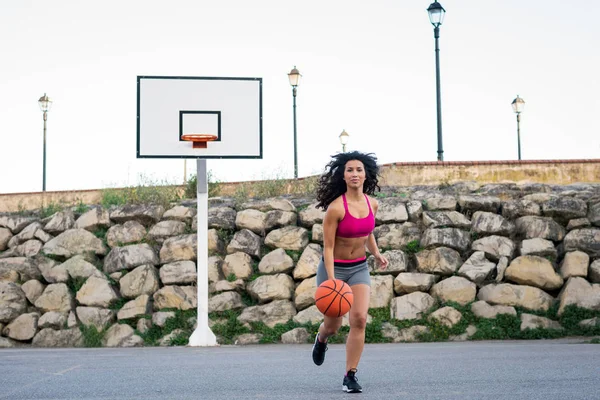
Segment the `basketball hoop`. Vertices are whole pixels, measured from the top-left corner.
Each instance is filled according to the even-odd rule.
[[[191,141],[193,144],[193,148],[207,148],[207,142],[215,140],[219,138],[215,135],[209,134],[185,134],[181,136],[181,140],[187,141]]]

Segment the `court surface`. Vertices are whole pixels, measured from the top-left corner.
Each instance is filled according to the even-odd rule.
[[[345,360],[345,345],[331,345],[324,364],[317,368],[310,357],[311,345],[283,345],[229,346],[205,348],[173,347],[169,348],[87,349],[0,349],[0,399],[294,399],[541,399],[600,399],[600,345],[583,343],[579,339],[564,340],[398,344],[375,344],[366,346],[357,376],[364,389],[363,394],[346,394],[341,391]]]

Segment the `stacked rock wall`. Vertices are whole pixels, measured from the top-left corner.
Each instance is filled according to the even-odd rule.
[[[391,263],[385,271],[379,269],[371,256],[368,260],[372,281],[370,309],[389,309],[388,321],[379,328],[382,337],[395,342],[414,340],[429,331],[423,324],[400,330],[393,322],[426,319],[450,327],[458,325],[464,316],[456,308],[467,307],[476,318],[493,318],[503,314],[519,316],[522,330],[542,328],[561,331],[560,322],[538,315],[554,308],[558,318],[570,304],[594,312],[600,310],[600,185],[481,185],[466,182],[442,187],[387,187],[378,196],[379,205],[375,233],[378,244]],[[110,346],[185,343],[194,326],[197,303],[196,280],[196,210],[194,201],[178,204],[167,210],[155,205],[129,205],[107,209],[95,206],[83,214],[67,209],[46,218],[13,214],[0,215],[0,347],[25,346],[90,346],[88,338],[90,326],[99,332],[97,345]],[[276,339],[285,343],[310,341],[309,332],[300,326],[313,327],[323,318],[314,305],[316,267],[322,254],[322,213],[312,198],[285,198],[250,200],[241,205],[228,198],[209,199],[209,309],[214,330],[221,332],[220,342],[237,343],[260,342],[261,334],[253,329],[259,325],[274,329],[279,323],[291,328]],[[235,316],[235,324],[244,328],[234,337],[224,336],[225,312]],[[599,318],[579,322],[596,330]],[[459,338],[466,339],[476,333],[471,325]],[[179,319],[179,329],[160,330]]]

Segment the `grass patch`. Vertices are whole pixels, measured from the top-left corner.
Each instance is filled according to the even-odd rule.
[[[78,277],[74,278],[70,277],[67,282],[67,285],[70,291],[75,295],[77,294],[77,293],[85,283],[88,279],[83,277]]]
[[[136,332],[143,339],[145,344],[151,346],[157,346],[162,338],[177,329],[181,329],[183,331],[175,337],[170,340],[170,345],[186,345],[193,331],[193,325],[189,323],[190,318],[193,318],[197,316],[197,311],[194,309],[190,310],[160,310],[163,311],[173,311],[175,316],[167,319],[163,327],[157,325],[153,325],[144,333]]]
[[[80,200],[73,211],[78,214],[83,214],[89,210],[90,210],[90,208],[89,206],[85,204]]]
[[[420,245],[420,241],[418,240],[414,240],[412,241],[407,243],[405,247],[405,252],[409,254],[415,254],[421,251],[422,249]]]
[[[236,281],[237,280],[237,276],[233,273],[231,273],[226,277],[227,281],[232,282]]]
[[[109,247],[107,241],[106,235],[108,230],[108,228],[102,227],[100,228],[99,228],[95,231],[93,233],[97,238],[101,239],[105,246],[108,247]]]
[[[124,298],[120,297],[122,298],[119,298],[115,301],[110,304],[109,309],[117,311],[121,309],[126,303],[130,301],[129,299]]]
[[[159,182],[154,182],[144,176],[140,176],[138,185],[118,189],[112,188],[103,189],[101,202],[103,207],[108,208],[112,206],[116,206],[132,204],[152,204],[161,205],[166,209],[170,208],[171,202],[180,200],[182,196],[181,189],[177,186],[165,181]]]
[[[237,318],[241,313],[241,311],[231,310],[226,311],[209,313],[209,318],[213,320],[220,319],[225,319],[225,322],[221,324],[214,324],[211,329],[216,336],[219,336],[220,344],[233,344],[236,337],[242,334],[250,333],[250,330],[239,322]]]
[[[102,340],[104,337],[106,331],[104,330],[100,332],[97,329],[94,325],[87,326],[80,323],[79,328],[82,333],[83,340],[84,344],[84,347],[92,348],[95,347],[102,347]]]
[[[286,254],[291,257],[294,262],[297,263],[300,258],[301,254],[301,252],[300,251],[286,250],[285,249]]]
[[[47,205],[41,207],[39,213],[41,219],[43,219],[51,216],[60,211],[61,211],[65,210],[63,206],[53,202],[51,202]]]

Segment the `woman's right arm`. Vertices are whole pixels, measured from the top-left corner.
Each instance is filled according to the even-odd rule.
[[[339,210],[337,206],[337,202],[333,201],[329,206],[327,210],[323,221],[324,245],[323,255],[325,268],[327,272],[328,279],[335,279],[334,270],[334,246],[338,223],[341,218],[339,214]]]

